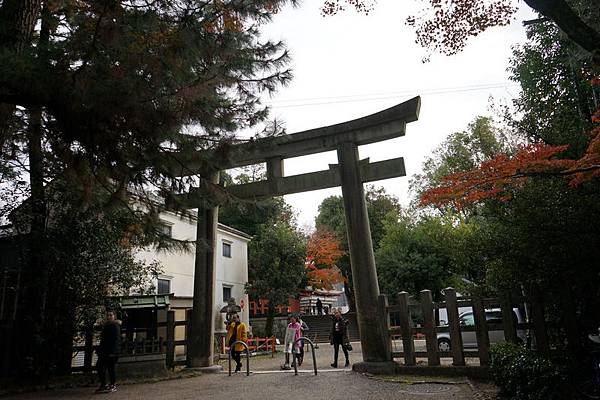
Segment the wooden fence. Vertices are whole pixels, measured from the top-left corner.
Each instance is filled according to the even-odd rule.
[[[146,338],[138,340],[126,340],[122,342],[122,351],[121,353],[123,357],[129,356],[153,354],[165,354],[165,360],[167,367],[171,368],[177,365],[185,365],[186,361],[185,356],[181,357],[176,357],[176,346],[187,346],[188,330],[188,323],[191,319],[191,310],[187,310],[186,315],[186,320],[175,321],[175,311],[167,311],[167,321],[156,324],[158,328],[166,328],[166,338]],[[75,354],[80,353],[84,354],[82,366],[76,366],[72,367],[72,371],[80,371],[89,372],[92,370],[94,353],[98,346],[94,344],[94,338],[93,331],[89,330],[85,335],[84,344],[72,346]],[[276,340],[274,336],[271,338],[251,338],[247,341],[250,351],[264,351],[272,353],[276,352]],[[185,329],[184,339],[176,340],[176,327],[184,325]],[[229,350],[225,345],[225,338],[222,338],[220,351],[224,354]]]
[[[537,351],[545,353],[550,352],[543,306],[539,296],[523,297],[516,298],[506,295],[501,298],[457,297],[455,289],[448,288],[444,290],[444,302],[433,302],[431,290],[422,290],[418,299],[411,299],[407,292],[401,292],[396,297],[396,304],[389,306],[385,295],[380,296],[380,311],[391,340],[395,338],[401,338],[403,351],[392,351],[392,358],[404,358],[404,365],[415,366],[417,358],[426,358],[428,366],[440,366],[440,357],[451,357],[453,366],[465,366],[465,357],[478,357],[480,366],[488,366],[490,362],[490,331],[503,331],[505,340],[514,343],[520,342],[516,330],[532,330]],[[474,326],[460,326],[458,307],[471,307],[474,318]],[[530,322],[518,324],[513,315],[513,308],[527,304],[530,311]],[[477,350],[464,350],[462,332],[475,332],[477,346]],[[450,351],[441,352],[438,348],[438,333],[448,332],[451,344]],[[502,323],[489,323],[486,319],[486,309],[499,308],[502,314]],[[423,318],[422,327],[413,327],[410,307],[419,309]],[[436,309],[446,308],[448,324],[440,327],[436,322]],[[416,351],[414,339],[417,334],[424,336],[426,343],[426,351]],[[566,328],[569,341],[575,343],[578,337],[576,327]],[[396,313],[399,317],[399,326],[390,327],[390,313]]]
[[[248,338],[246,341],[250,353],[257,352],[270,353],[273,358],[276,351],[276,337],[264,338],[260,338]],[[221,354],[227,355],[229,351],[229,347],[226,342],[226,337],[223,336],[221,339],[221,346],[220,348]]]

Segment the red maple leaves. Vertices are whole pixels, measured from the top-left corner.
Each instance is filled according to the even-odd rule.
[[[478,169],[453,174],[443,177],[438,187],[428,190],[421,195],[420,206],[432,205],[437,206],[452,205],[458,209],[485,199],[495,198],[505,201],[512,199],[513,191],[519,188],[530,178],[534,176],[562,176],[569,181],[570,186],[577,186],[600,175],[600,108],[591,118],[592,123],[597,124],[590,132],[590,141],[586,150],[582,157],[576,160],[560,158],[561,153],[565,152],[568,146],[554,146],[538,143],[524,146],[512,157],[502,154],[487,162],[482,163]],[[600,79],[597,77],[591,80],[592,85],[600,86]]]
[[[306,270],[308,285],[316,289],[332,289],[334,284],[345,281],[339,269],[336,265],[337,261],[345,254],[334,232],[326,230],[317,230],[310,236],[307,246],[307,253]]]
[[[443,177],[439,186],[423,193],[420,200],[421,205],[433,205],[440,206],[451,204],[460,209],[466,205],[490,198],[498,198],[502,200],[509,200],[512,195],[512,190],[523,185],[528,178],[534,175],[555,174],[564,171],[572,166],[576,161],[554,158],[569,146],[550,146],[543,144],[533,144],[524,147],[512,157],[502,154],[487,162],[482,163],[478,169],[453,174]]]

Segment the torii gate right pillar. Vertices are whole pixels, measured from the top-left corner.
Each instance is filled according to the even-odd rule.
[[[361,340],[361,344],[364,364],[370,364],[362,366],[355,364],[354,369],[373,371],[373,364],[378,364],[384,370],[396,367],[392,361],[390,336],[386,330],[378,308],[379,295],[380,295],[372,242],[365,196],[359,167],[358,148],[356,144],[348,142],[339,146],[337,150],[345,212],[346,224],[354,289],[357,309],[357,318]]]

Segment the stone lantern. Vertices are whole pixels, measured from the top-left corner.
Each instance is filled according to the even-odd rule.
[[[220,312],[226,314],[225,319],[225,324],[229,324],[233,315],[238,313],[241,312],[241,307],[235,303],[235,298],[231,297],[227,302],[227,305],[221,308]]]

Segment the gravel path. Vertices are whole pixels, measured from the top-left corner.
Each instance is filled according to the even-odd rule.
[[[150,384],[122,385],[116,393],[97,395],[93,393],[93,388],[80,388],[57,391],[41,392],[6,397],[12,399],[75,399],[73,400],[112,398],[122,400],[146,399],[177,400],[207,399],[228,400],[234,397],[250,400],[287,399],[285,400],[328,399],[334,400],[367,399],[440,399],[472,400],[478,398],[467,384],[433,384],[411,385],[370,379],[363,375],[347,371],[325,372],[315,376],[305,372],[296,376],[291,373],[254,374],[248,377],[239,373],[231,377],[225,373],[201,376],[193,378],[166,381]],[[443,391],[440,393],[426,393],[430,392]]]
[[[294,376],[294,371],[281,371],[279,367],[283,362],[283,353],[277,353],[275,357],[263,356],[251,358],[251,376],[246,376],[245,369],[229,377],[227,371],[227,360],[221,360],[225,372],[214,374],[206,374],[190,378],[167,380],[154,383],[120,385],[116,393],[96,395],[91,387],[20,394],[1,398],[22,400],[45,399],[51,400],[66,399],[105,399],[112,398],[122,400],[142,399],[147,400],[192,400],[201,399],[230,400],[232,396],[246,400],[295,399],[303,400],[324,399],[330,400],[373,399],[434,399],[477,400],[482,399],[481,393],[462,379],[453,382],[444,380],[440,383],[424,382],[408,383],[400,377],[376,378],[352,372],[349,368],[331,368],[333,353],[332,346],[322,343],[317,351],[318,376],[314,375],[311,355],[308,350],[298,376]],[[353,343],[354,349],[351,353],[351,363],[360,361],[360,343]],[[339,362],[343,365],[343,353]]]

